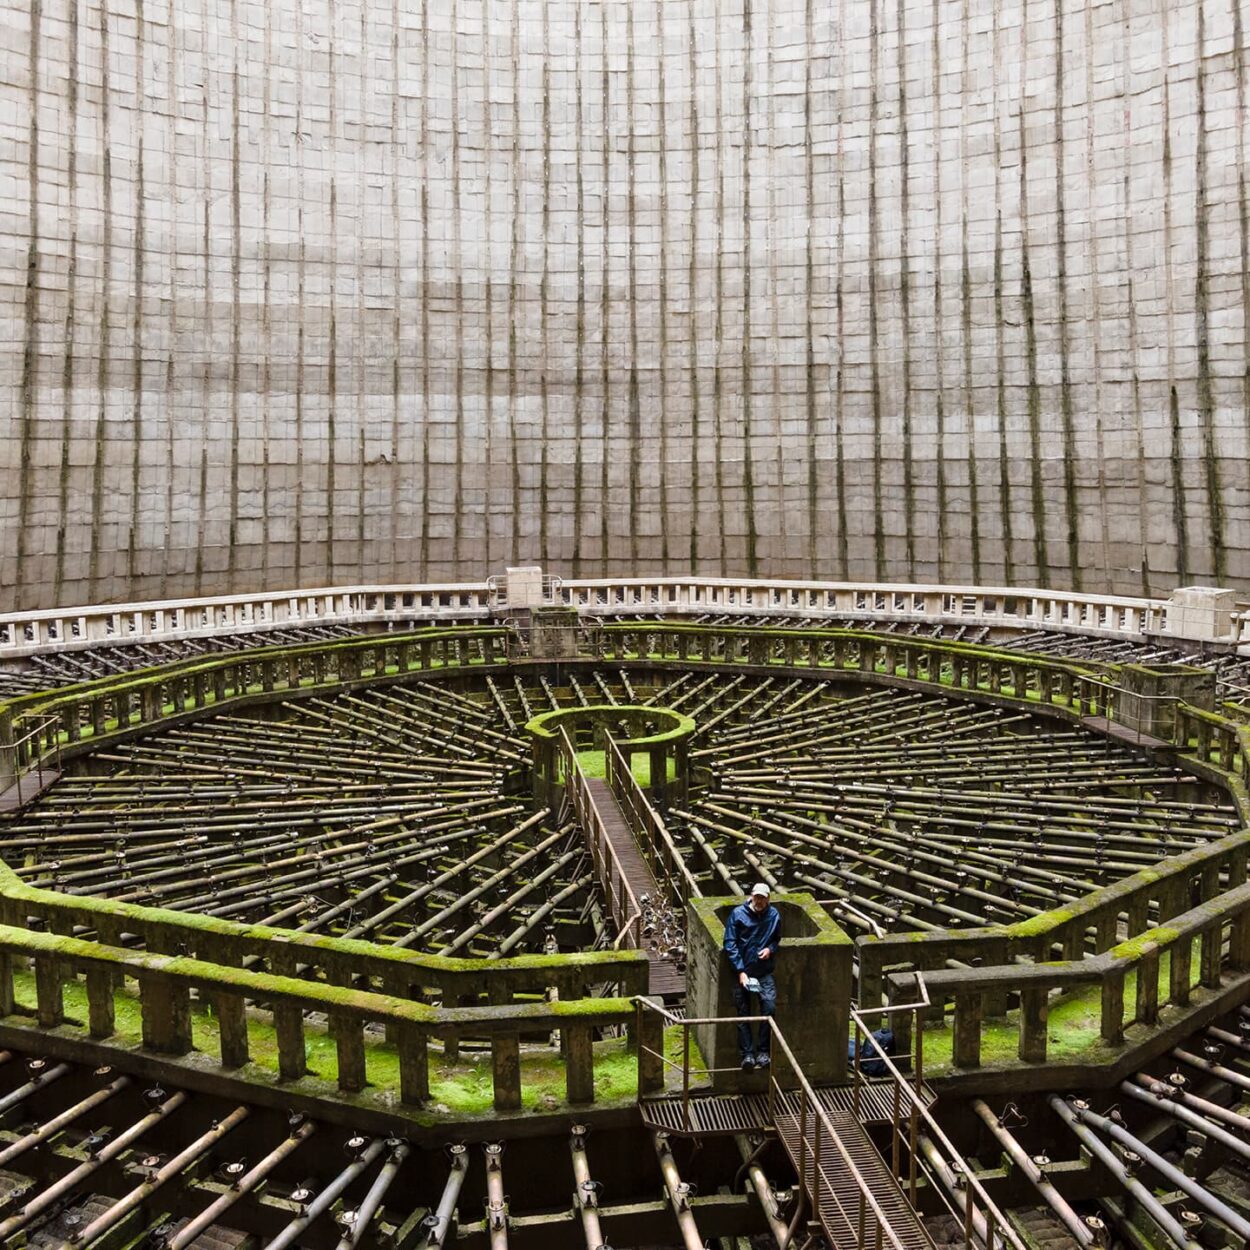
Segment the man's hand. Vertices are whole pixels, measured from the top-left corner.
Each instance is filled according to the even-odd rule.
[[[739,982],[740,986],[745,987],[748,977],[747,973],[744,971],[739,972]]]
[[[761,961],[765,961],[769,959],[772,953],[771,948],[766,947],[761,950],[759,954],[759,958]]]

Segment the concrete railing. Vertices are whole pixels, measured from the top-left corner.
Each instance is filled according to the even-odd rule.
[[[0,661],[54,651],[132,643],[149,643],[311,626],[404,624],[415,621],[483,619],[489,615],[491,590],[486,582],[472,583],[324,588],[257,594],[56,609],[0,615]]]
[[[1135,641],[1175,629],[1178,637],[1213,637],[1212,633],[1190,630],[1197,619],[1191,606],[1175,609],[1173,601],[1025,588],[686,577],[563,580],[539,573],[542,600],[567,604],[589,614],[755,614],[811,619],[833,616],[865,622],[895,621],[1058,632]],[[285,628],[336,625],[374,628],[423,621],[486,619],[500,604],[504,577],[478,582],[417,585],[351,586],[43,610],[0,615],[0,662],[48,652],[129,643],[152,643]],[[1221,641],[1250,643],[1250,612],[1233,612]]]
[[[1164,1006],[1188,1010],[1197,990],[1215,993],[1235,982],[1242,987],[1250,970],[1250,883],[1244,883],[1214,899],[1169,919],[1167,925],[1130,939],[1093,958],[1025,966],[1015,965],[924,973],[924,982],[935,1005],[952,998],[952,1063],[959,1070],[981,1067],[983,1036],[989,1018],[1001,1015],[1006,994],[1019,994],[1016,1056],[1026,1063],[1046,1063],[1048,1056],[1050,995],[1100,985],[1100,1040],[1109,1048],[1123,1045],[1126,1027],[1136,1024],[1154,1027]],[[913,992],[914,974],[902,973],[889,976],[891,996],[907,999]],[[1136,977],[1135,1002],[1130,1020],[1125,1020],[1125,987],[1128,976]],[[899,1038],[896,1024],[896,1043],[902,1051],[910,1048],[910,1038]],[[1160,978],[1161,959],[1168,958],[1167,978]],[[1193,958],[1196,942],[1199,956],[1196,979]]]
[[[224,707],[313,693],[321,688],[449,668],[502,664],[508,660],[504,629],[478,626],[464,629],[432,629],[409,634],[344,639],[204,656],[49,691],[20,696],[0,705],[0,788],[55,751],[70,756],[90,745]]]
[[[685,577],[681,578],[575,580],[562,583],[564,602],[590,613],[720,613],[826,617],[832,615],[860,620],[896,620],[1074,632],[1112,637],[1137,638],[1166,629],[1168,601],[1026,589],[880,583],[834,583],[811,581],[774,581]]]
[[[1226,837],[1170,857],[1058,908],[1014,924],[932,933],[902,933],[860,938],[857,944],[859,964],[858,990],[861,1009],[868,1015],[880,1005],[887,975],[905,969],[922,972],[928,984],[932,975],[956,962],[979,972],[996,967],[1027,967],[1026,959],[1038,965],[1056,959],[1070,963],[1107,953],[1121,944],[1121,921],[1126,938],[1150,937],[1149,918],[1162,927],[1194,905],[1213,902],[1245,882],[1250,861],[1250,830],[1240,830]]]
[[[638,1007],[628,998],[510,1004],[474,1008],[438,1007],[373,991],[330,985],[189,958],[134,951],[115,946],[0,926],[0,1021],[8,1028],[62,1029],[70,1027],[64,993],[67,982],[84,981],[88,1020],[78,1025],[91,1039],[105,1043],[117,1034],[116,1006],[120,980],[137,981],[142,1046],[151,1052],[179,1056],[192,1051],[192,997],[211,1006],[219,1065],[227,1071],[244,1067],[251,1060],[248,1010],[271,1028],[276,1042],[279,1080],[294,1081],[305,1076],[310,1013],[322,1014],[336,1050],[336,1082],[341,1092],[354,1095],[366,1087],[366,1024],[386,1025],[398,1063],[400,1100],[415,1105],[429,1098],[428,1043],[432,1037],[456,1043],[463,1037],[489,1039],[492,1054],[494,1104],[497,1110],[520,1110],[522,1088],[519,1055],[521,1034],[561,1030],[568,1102],[593,1103],[595,1089],[593,1029],[609,1026],[638,1027]],[[14,972],[27,960],[34,967],[36,1013],[29,1025],[18,1024]],[[652,1066],[639,1045],[641,1091],[654,1083],[646,1076]],[[649,1029],[646,1040],[651,1050],[663,1042]]]
[[[201,961],[241,967],[262,967],[281,975],[345,987],[366,986],[405,1000],[431,990],[448,1002],[477,998],[500,1004],[525,995],[542,995],[554,987],[564,999],[580,999],[604,984],[618,985],[623,995],[645,994],[649,985],[647,957],[634,950],[573,953],[560,956],[524,955],[492,960],[452,958],[359,939],[332,937],[93,897],[69,895],[25,885],[9,867],[0,864],[0,921],[20,930],[40,929],[162,955],[188,956]]]

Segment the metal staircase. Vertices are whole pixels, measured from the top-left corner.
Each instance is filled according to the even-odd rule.
[[[810,1234],[818,1229],[831,1250],[936,1250],[916,1206],[921,1186],[964,1227],[964,1250],[1025,1250],[1024,1244],[929,1114],[934,1097],[919,1071],[907,1078],[884,1051],[859,1013],[852,1009],[856,1056],[849,1084],[814,1088],[805,1076],[781,1028],[772,1020],[773,1065],[768,1071],[767,1091],[756,1094],[692,1093],[689,1030],[696,1026],[738,1023],[730,1019],[684,1019],[643,1000],[644,1009],[658,1012],[668,1025],[687,1031],[682,1064],[650,1051],[662,1066],[681,1069],[681,1093],[667,1091],[639,1100],[642,1117],[659,1138],[761,1132],[777,1139],[798,1176],[799,1205],[789,1225],[791,1237],[806,1218]],[[883,1065],[885,1076],[866,1079],[859,1058],[861,1037],[868,1039],[873,1063]],[[872,1123],[890,1132],[884,1156],[865,1129]],[[941,1174],[959,1177],[959,1185],[949,1192]],[[928,1008],[927,994],[905,1010]],[[716,1070],[703,1067],[699,1076],[712,1076]],[[873,1015],[903,1009],[886,1007]]]

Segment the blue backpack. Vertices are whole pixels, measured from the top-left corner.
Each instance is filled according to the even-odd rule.
[[[872,1077],[884,1076],[887,1072],[886,1065],[866,1037],[859,1046],[860,1070],[864,1075]],[[895,1053],[894,1035],[889,1028],[874,1031],[872,1037],[885,1054],[891,1056]],[[855,1044],[853,1040],[848,1042],[848,1060],[853,1070],[855,1056]]]

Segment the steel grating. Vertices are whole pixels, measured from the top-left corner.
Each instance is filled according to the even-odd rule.
[[[770,1128],[767,1097],[763,1094],[694,1095],[688,1100],[689,1121],[680,1096],[665,1096],[642,1099],[640,1103],[644,1120],[650,1126],[672,1133],[697,1135],[736,1134]],[[846,1085],[818,1088],[815,1094],[828,1114],[847,1114],[864,1124],[890,1123],[894,1117],[893,1082],[888,1078],[876,1081],[866,1081],[861,1085],[858,1117],[854,1110],[854,1086]],[[794,1093],[782,1094],[778,1110],[792,1112],[798,1109]],[[936,1098],[927,1084],[923,1091],[926,1106],[931,1106]]]
[[[861,1191],[827,1130],[820,1124],[820,1182],[817,1188],[817,1214],[832,1250],[854,1250],[867,1246],[893,1246],[889,1239],[879,1236],[877,1217],[869,1209],[861,1216]],[[871,1193],[898,1245],[905,1250],[932,1250],[933,1243],[898,1182],[856,1118],[845,1110],[834,1110],[828,1113],[838,1138]],[[777,1134],[797,1171],[805,1153],[797,1114],[790,1113],[777,1116]],[[805,1165],[810,1176],[811,1162],[809,1140]]]

